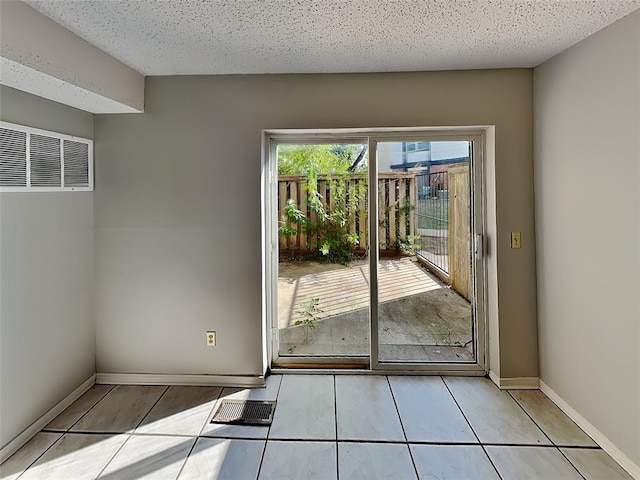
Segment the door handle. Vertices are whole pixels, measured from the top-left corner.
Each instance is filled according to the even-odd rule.
[[[475,237],[475,247],[474,252],[477,260],[483,259],[482,258],[484,254],[484,248],[483,235],[481,234],[476,234]]]

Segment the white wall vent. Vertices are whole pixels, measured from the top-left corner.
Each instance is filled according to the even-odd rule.
[[[93,191],[93,140],[85,139],[4,122],[0,122],[0,191],[5,192],[38,191]]]

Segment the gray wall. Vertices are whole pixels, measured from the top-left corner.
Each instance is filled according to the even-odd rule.
[[[92,309],[93,255],[93,194],[89,192],[0,193],[0,378],[0,445],[4,446],[92,375],[95,371],[95,328]],[[0,118],[5,121],[93,139],[93,115],[15,90],[0,86]]]
[[[498,271],[501,363],[499,367],[501,377],[538,376],[533,208],[532,124],[532,69],[505,70],[387,74],[154,77],[146,80],[145,114],[138,115],[96,115],[96,143],[95,240],[96,278],[97,363],[98,372],[221,374],[262,374],[261,343],[260,145],[262,129],[496,124],[496,175],[498,235],[491,239],[490,252],[499,254]],[[523,250],[509,250],[510,230],[523,231]],[[203,333],[208,329],[218,330],[218,347],[206,348]]]
[[[535,69],[535,180],[540,361],[541,379],[606,436],[630,458],[640,466],[640,272],[640,32],[640,11],[636,11],[545,63]]]

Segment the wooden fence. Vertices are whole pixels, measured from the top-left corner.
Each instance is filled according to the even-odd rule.
[[[397,250],[400,242],[408,242],[408,236],[416,234],[415,204],[418,196],[414,173],[390,173],[378,175],[379,215],[378,223],[380,246],[382,250]],[[368,209],[368,180],[366,174],[349,174],[342,176],[318,175],[317,190],[319,198],[326,213],[334,211],[338,208],[348,212],[345,234],[354,234],[358,236],[359,242],[354,250],[361,252],[367,249]],[[289,175],[278,175],[278,211],[281,226],[289,223],[284,208],[290,199],[302,213],[313,222],[319,221],[316,209],[311,208],[312,200],[309,196],[307,176]],[[289,236],[279,234],[279,247],[281,252],[295,253],[319,248],[323,240],[318,234],[306,235],[300,228],[297,234]]]
[[[448,168],[449,185],[449,274],[452,288],[470,301],[473,293],[473,285],[471,273],[470,202],[470,185],[469,164],[465,164]]]
[[[448,267],[448,271],[441,278],[467,299],[472,299],[473,287],[471,272],[471,258],[469,164],[448,168]],[[397,253],[401,242],[411,243],[408,237],[417,233],[416,207],[418,200],[418,179],[416,173],[390,173],[378,175],[378,193],[379,211],[378,226],[381,253]],[[365,174],[348,174],[343,176],[319,175],[317,181],[317,192],[324,211],[330,213],[339,210],[348,211],[344,233],[358,235],[359,243],[352,249],[362,254],[367,250],[368,208],[368,180]],[[317,209],[312,208],[307,176],[279,175],[278,180],[278,208],[280,224],[295,227],[287,218],[285,207],[289,200],[313,223],[318,222]],[[298,228],[295,235],[279,235],[279,248],[281,253],[294,254],[319,249],[323,242],[321,234],[306,235],[303,229]],[[432,262],[426,257],[428,267]]]

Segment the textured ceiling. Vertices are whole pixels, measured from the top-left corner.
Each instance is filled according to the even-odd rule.
[[[522,0],[469,1],[455,0],[239,0],[218,1],[196,0],[27,0],[29,5],[141,73],[148,75],[260,73],[291,73],[415,71],[535,66],[634,10],[640,7],[640,0]]]

